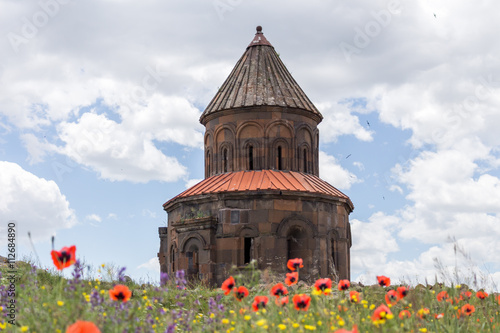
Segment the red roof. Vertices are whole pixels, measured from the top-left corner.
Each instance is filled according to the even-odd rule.
[[[193,196],[208,194],[235,192],[253,191],[274,190],[294,192],[303,192],[307,193],[328,195],[345,199],[353,210],[353,206],[348,196],[343,193],[325,181],[312,174],[290,171],[261,170],[259,171],[243,171],[220,174],[207,178],[168,201],[163,206],[165,207],[177,199]]]

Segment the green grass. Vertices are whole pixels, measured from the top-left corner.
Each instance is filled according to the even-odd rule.
[[[389,308],[392,313],[383,323],[374,323],[371,318],[376,308],[385,303],[386,292],[397,287],[364,286],[354,285],[347,291],[338,292],[335,285],[329,295],[315,295],[311,286],[303,284],[288,287],[290,303],[282,307],[276,305],[269,291],[275,282],[284,282],[284,277],[275,277],[251,268],[245,271],[233,273],[237,286],[244,284],[249,290],[249,296],[239,302],[230,294],[226,296],[220,288],[213,289],[201,284],[192,285],[185,289],[178,289],[184,284],[173,277],[163,287],[147,284],[125,283],[117,281],[116,269],[101,268],[104,278],[100,280],[65,278],[58,272],[32,269],[31,265],[21,264],[18,268],[16,286],[16,326],[9,325],[5,316],[8,312],[7,303],[10,299],[5,292],[9,285],[5,267],[0,269],[0,331],[13,332],[65,332],[68,327],[77,320],[93,321],[102,332],[215,332],[256,332],[265,331],[306,332],[310,331],[333,332],[342,328],[350,330],[355,324],[360,332],[500,332],[500,306],[496,295],[491,295],[482,300],[476,297],[476,291],[470,290],[473,296],[459,300],[461,293],[468,290],[467,286],[419,285],[410,289],[408,295]],[[124,303],[110,299],[108,290],[118,283],[127,285],[133,292],[131,299]],[[292,303],[293,295],[302,293],[311,296],[310,306],[307,311],[297,311]],[[268,295],[269,301],[265,309],[253,312],[252,303],[256,295]],[[458,310],[466,304],[472,304],[476,310],[471,316],[458,315]],[[355,290],[361,293],[359,304],[349,301],[349,290]],[[454,302],[437,300],[437,294],[444,290]],[[403,309],[411,312],[411,318],[402,320],[397,316]],[[421,319],[417,314],[421,308],[429,308],[429,314]],[[434,318],[439,314],[443,314],[441,319]],[[72,271],[75,266],[65,269]]]

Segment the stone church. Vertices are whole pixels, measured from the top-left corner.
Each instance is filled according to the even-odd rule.
[[[185,270],[189,279],[199,279],[218,285],[225,279],[232,267],[244,267],[254,259],[259,269],[269,268],[278,273],[287,272],[286,263],[289,258],[303,258],[305,267],[301,271],[301,279],[311,280],[321,277],[349,279],[351,236],[349,218],[353,205],[350,198],[319,177],[318,153],[319,133],[317,126],[324,118],[296,82],[259,26],[255,36],[230,74],[200,117],[200,122],[206,127],[204,140],[205,179],[166,202],[163,207],[168,214],[168,227],[159,227],[160,247],[158,255],[162,272],[173,274],[178,270]]]

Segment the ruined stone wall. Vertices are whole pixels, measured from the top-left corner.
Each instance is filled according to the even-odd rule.
[[[349,267],[350,229],[348,220],[349,206],[335,197],[300,194],[259,193],[239,192],[185,199],[168,211],[168,235],[170,243],[165,254],[167,271],[171,274],[180,269],[193,271],[193,265],[197,265],[196,270],[197,277],[214,284],[220,284],[227,276],[233,266],[241,267],[247,264],[249,260],[256,260],[260,269],[269,268],[276,272],[283,273],[287,271],[286,264],[289,257],[302,257],[305,265],[301,278],[310,279],[327,276],[332,277],[349,278]],[[197,249],[196,259],[189,252],[193,249]],[[202,215],[193,214],[199,211],[206,212]]]

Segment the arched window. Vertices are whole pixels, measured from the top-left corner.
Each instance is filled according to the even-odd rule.
[[[186,256],[188,260],[188,267],[187,271],[189,279],[198,278],[199,268],[199,260],[198,262],[199,251],[198,247],[196,245],[192,245],[186,253]]]
[[[277,148],[277,163],[276,163],[278,171],[283,169],[282,160],[282,148],[283,147],[279,146]]]
[[[207,177],[210,176],[211,171],[210,168],[211,170],[210,159],[210,151],[207,151],[206,163]]]
[[[253,153],[253,146],[251,145],[249,145],[248,150],[248,156],[249,166],[249,170],[254,170],[254,166]]]
[[[303,170],[306,174],[308,172],[307,167],[307,150],[305,147],[303,150]]]
[[[222,162],[223,170],[222,170],[224,173],[227,172],[228,168],[228,150],[229,149],[225,148],[223,150]]]
[[[245,237],[244,240],[244,263],[245,265],[250,263],[251,259],[251,253],[253,241],[253,238],[247,237]]]

